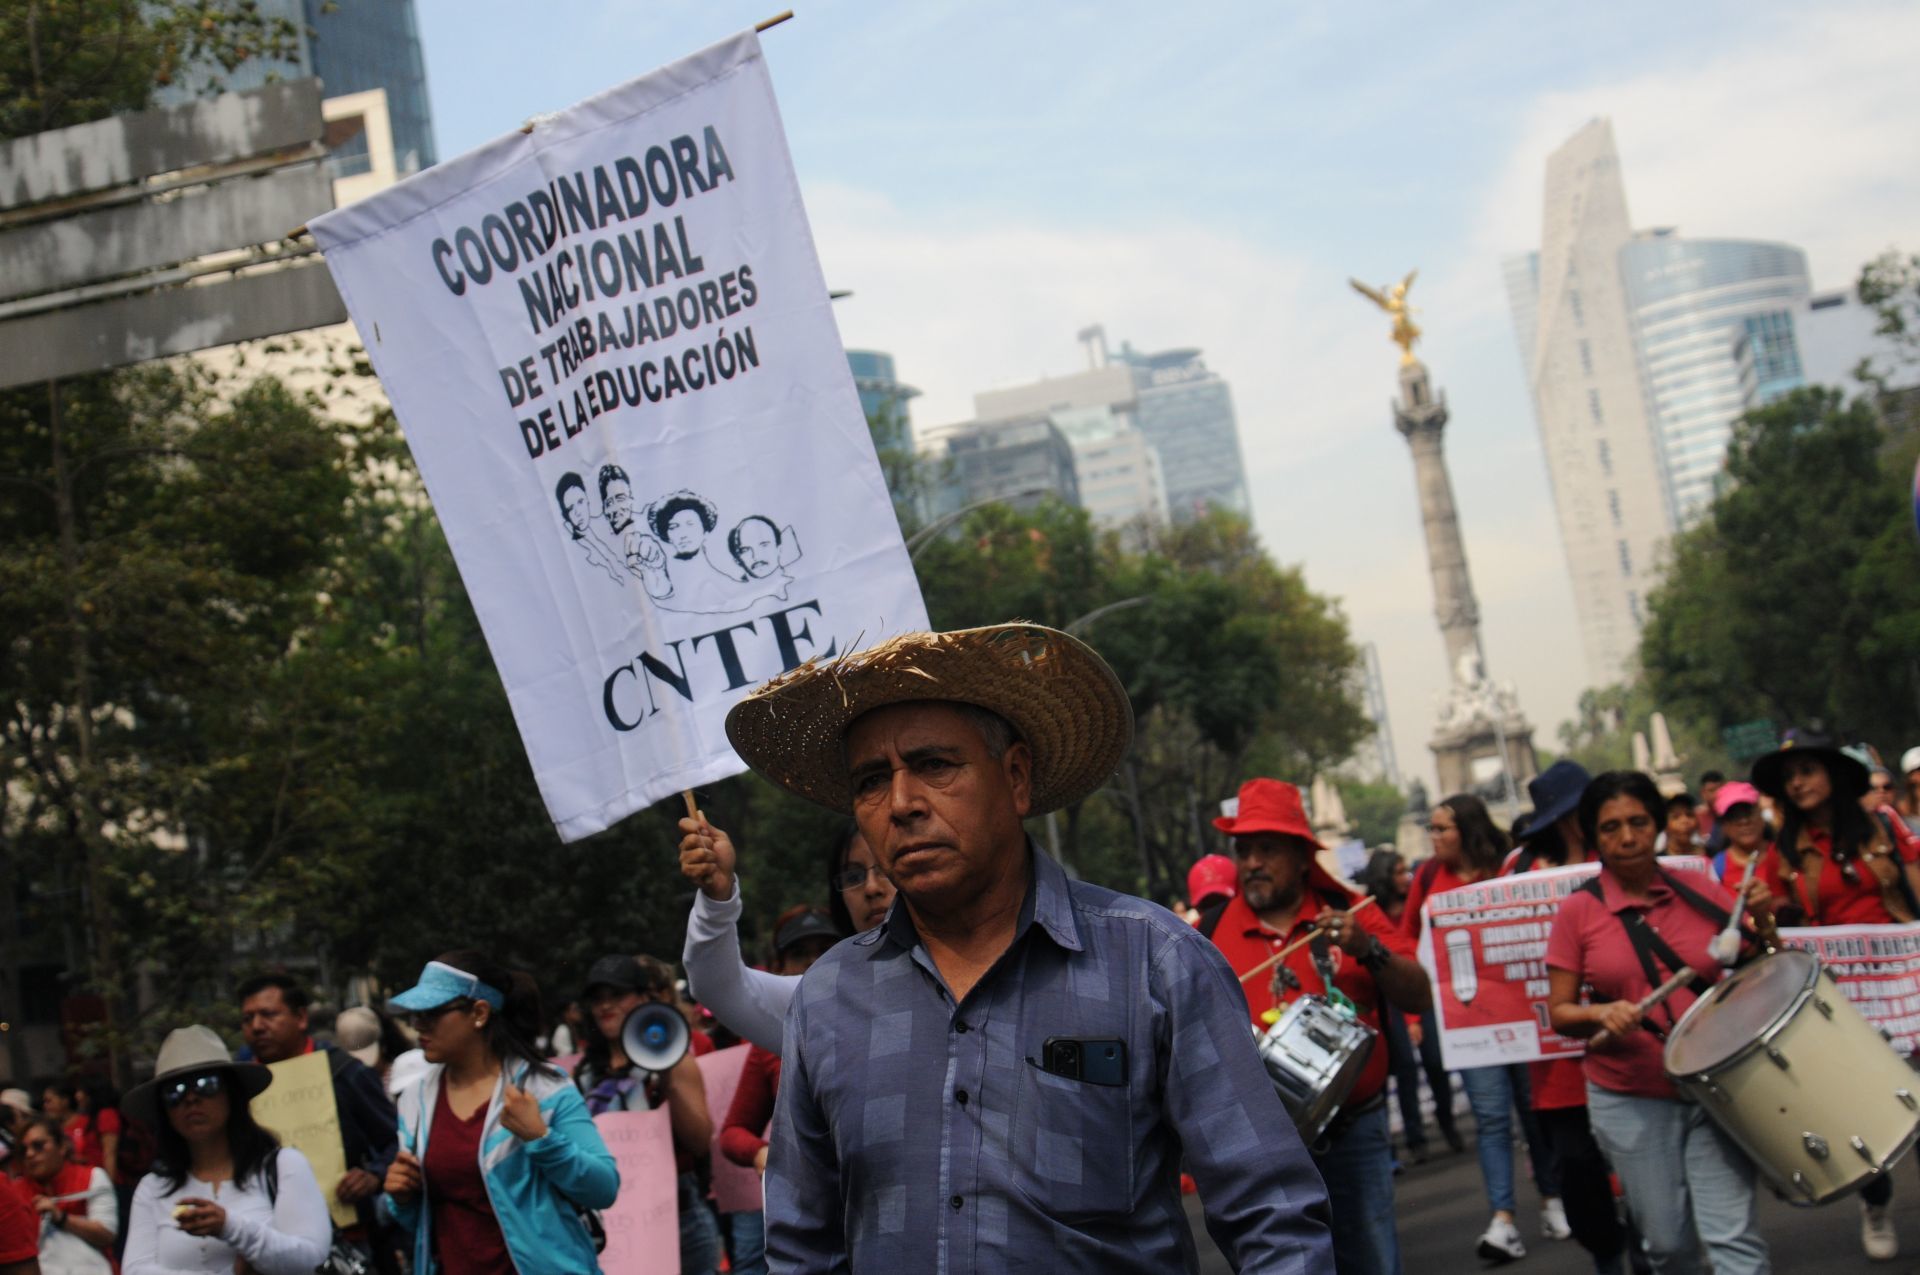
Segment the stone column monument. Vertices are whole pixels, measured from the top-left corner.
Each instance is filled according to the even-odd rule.
[[[1409,444],[1414,463],[1438,622],[1452,676],[1429,746],[1434,754],[1441,795],[1472,791],[1510,815],[1525,803],[1525,784],[1538,772],[1531,731],[1510,684],[1495,684],[1486,672],[1477,607],[1443,448],[1443,434],[1449,418],[1444,392],[1434,393],[1427,368],[1412,352],[1420,333],[1406,299],[1416,271],[1400,283],[1377,290],[1352,280],[1352,286],[1393,317],[1392,341],[1400,347],[1399,394],[1392,407],[1395,424]]]

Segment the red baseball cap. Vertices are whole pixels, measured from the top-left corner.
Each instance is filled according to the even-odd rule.
[[[1215,895],[1233,896],[1238,890],[1238,868],[1231,858],[1218,854],[1209,854],[1201,858],[1191,867],[1187,879],[1188,900],[1195,903]]]

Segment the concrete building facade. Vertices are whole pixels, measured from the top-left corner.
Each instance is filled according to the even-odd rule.
[[[1508,285],[1568,566],[1589,682],[1600,687],[1623,679],[1635,655],[1647,594],[1657,580],[1665,547],[1674,525],[1658,443],[1645,400],[1627,293],[1619,269],[1621,252],[1633,238],[1611,125],[1595,119],[1548,158],[1540,252],[1507,264]]]

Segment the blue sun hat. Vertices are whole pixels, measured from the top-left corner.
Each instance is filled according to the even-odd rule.
[[[431,961],[426,964],[416,985],[389,1000],[390,1008],[408,1012],[437,1009],[454,1001],[464,999],[483,1001],[496,1010],[504,1008],[505,994],[471,974],[439,961]]]

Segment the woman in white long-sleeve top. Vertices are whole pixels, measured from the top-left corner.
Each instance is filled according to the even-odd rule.
[[[140,1182],[131,1205],[123,1275],[231,1275],[241,1264],[258,1275],[310,1275],[329,1255],[332,1231],[326,1202],[307,1159],[253,1121],[249,1101],[272,1083],[272,1072],[257,1063],[235,1063],[220,1038],[209,1028],[197,1025],[172,1031],[161,1048],[153,1080],[130,1090],[122,1108],[155,1129],[159,1151],[152,1171]]]
[[[778,1055],[785,1016],[799,978],[747,967],[742,955],[737,927],[742,908],[735,872],[736,852],[727,834],[709,824],[703,815],[679,820],[681,872],[698,887],[689,919],[683,956],[690,992],[717,1020],[749,1042]],[[830,913],[843,934],[864,933],[882,922],[894,900],[894,884],[882,873],[862,834],[849,823],[826,855]]]

